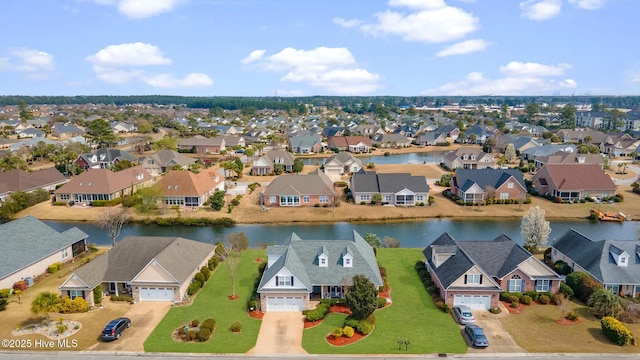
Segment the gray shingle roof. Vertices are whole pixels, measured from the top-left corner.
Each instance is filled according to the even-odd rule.
[[[425,177],[421,176],[416,176],[406,173],[392,173],[382,174],[371,172],[360,171],[352,176],[352,192],[364,193],[368,192],[391,193],[396,193],[406,188],[415,193],[426,193],[430,191]]]
[[[267,282],[275,276],[278,272],[284,268],[288,269],[310,292],[314,285],[340,285],[347,281],[357,274],[362,274],[371,280],[374,285],[382,287],[383,283],[373,250],[369,244],[354,230],[352,240],[304,240],[298,237],[295,233],[291,235],[290,242],[285,246],[271,246],[266,249],[269,256],[281,255],[278,260],[266,269],[257,290],[262,291]],[[352,267],[344,267],[342,263],[342,256],[346,250],[353,256]],[[321,252],[328,256],[328,267],[318,267],[318,256]],[[285,252],[280,253],[283,247]]]
[[[572,229],[568,231],[553,244],[553,247],[572,260],[598,280],[605,284],[640,284],[640,265],[639,242],[630,240],[603,240],[595,241],[589,238],[575,230]],[[612,253],[622,252],[626,252],[630,257],[627,266],[618,266],[612,256]]]
[[[485,169],[457,169],[453,178],[454,186],[466,192],[474,183],[479,185],[482,189],[486,189],[489,187],[498,188],[505,182],[512,177],[524,188],[526,189],[523,176],[521,171],[516,169],[494,169],[489,168]]]
[[[79,241],[89,236],[77,228],[73,228],[61,233],[50,227],[46,224],[32,216],[28,216],[0,225],[0,279],[16,271],[34,263]]]
[[[325,174],[318,170],[313,173],[308,175],[302,175],[298,174],[294,175],[282,175],[273,180],[264,191],[264,196],[273,195],[333,195],[333,183]]]
[[[74,274],[91,288],[103,282],[129,282],[148,264],[154,259],[177,280],[177,285],[183,283],[198,264],[205,260],[210,253],[215,249],[214,245],[178,237],[131,236],[124,238],[105,254],[104,254],[77,270]]]

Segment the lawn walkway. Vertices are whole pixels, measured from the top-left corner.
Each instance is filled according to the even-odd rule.
[[[325,341],[324,336],[332,332],[335,327],[342,325],[344,315],[331,313],[321,325],[305,330],[303,338],[303,346],[307,352],[318,354],[408,354],[465,353],[467,348],[459,329],[449,314],[445,314],[436,308],[414,269],[414,262],[423,258],[420,249],[400,249],[379,249],[378,258],[381,265],[386,268],[393,302],[391,306],[375,312],[376,324],[374,331],[366,338],[356,343],[343,347],[333,347]],[[398,350],[397,340],[409,340],[408,350]]]
[[[145,352],[183,352],[206,353],[244,353],[253,347],[256,342],[261,322],[248,316],[246,309],[246,305],[254,286],[254,282],[258,277],[258,264],[253,259],[266,257],[264,250],[247,250],[242,253],[241,261],[236,265],[236,288],[237,300],[229,300],[227,295],[231,295],[231,282],[229,274],[229,267],[222,261],[209,280],[196,296],[191,306],[173,307],[144,343]],[[180,326],[196,318],[201,322],[208,318],[213,318],[216,322],[216,329],[211,339],[203,343],[194,342],[188,343],[177,342],[172,339],[172,332]],[[232,333],[229,328],[236,320],[242,323],[242,329],[241,333]]]

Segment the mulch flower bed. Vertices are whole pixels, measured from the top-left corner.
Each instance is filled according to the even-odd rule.
[[[258,310],[252,310],[254,311],[249,311],[249,316],[255,319],[262,319],[264,315],[264,314],[262,311]]]
[[[262,258],[258,258],[254,259],[254,262],[259,263],[265,262],[264,261],[264,259]]]
[[[520,303],[518,304],[518,308],[514,308],[512,307],[510,302],[504,302],[503,300],[503,303],[510,314],[518,314],[522,312],[526,306],[526,305]]]
[[[329,310],[330,313],[336,313],[351,314],[351,310],[345,305],[338,304],[331,306]]]
[[[304,324],[304,329],[306,329],[314,327],[322,323],[323,319],[322,319],[315,321],[308,321],[305,317]]]
[[[230,300],[235,300],[239,298],[239,296],[237,295],[229,295],[228,298]]]
[[[379,297],[383,297],[388,299],[392,296],[390,296],[391,289],[389,286],[386,291],[382,292],[379,293]]]
[[[326,341],[330,344],[334,346],[345,346],[356,342],[365,337],[366,336],[360,333],[356,332],[355,332],[353,336],[349,338],[345,336],[337,337],[337,338],[333,335],[331,334],[326,337]]]

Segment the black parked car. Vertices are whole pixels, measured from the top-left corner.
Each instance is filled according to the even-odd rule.
[[[111,321],[107,324],[101,334],[101,341],[112,341],[120,338],[122,332],[127,328],[131,327],[131,322],[129,318],[121,317],[123,318],[118,318]]]

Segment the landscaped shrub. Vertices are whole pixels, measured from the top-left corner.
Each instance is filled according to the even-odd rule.
[[[63,313],[79,313],[88,311],[89,307],[87,302],[81,297],[77,297],[72,300],[67,296],[66,296],[59,300],[58,307],[58,312]]]
[[[377,308],[382,308],[386,306],[387,302],[386,298],[378,297],[377,300]]]
[[[4,289],[0,289],[0,298],[8,298],[11,293],[11,289],[10,288],[6,288]]]
[[[57,265],[53,264],[49,266],[48,265],[47,272],[51,274],[55,273],[58,269]]]
[[[511,305],[509,305],[513,308],[517,309],[519,307],[519,303],[517,302],[511,302]]]
[[[572,321],[577,321],[579,319],[579,315],[574,311],[571,311],[566,314],[565,318]]]
[[[567,275],[571,273],[572,271],[571,267],[564,261],[560,260],[559,260],[554,263],[553,267],[556,272],[560,275]]]
[[[631,342],[632,336],[631,332],[619,321],[612,317],[606,317],[601,318],[601,327],[604,335],[606,336],[615,343],[621,346],[625,345]]]
[[[186,334],[185,339],[185,340],[189,341],[193,341],[196,340],[197,336],[197,332],[195,330],[191,330]]]
[[[199,323],[200,324],[199,320],[195,319],[191,321],[191,327],[195,328],[198,327]]]
[[[532,298],[528,295],[524,295],[520,298],[519,302],[525,305],[530,305],[532,302]]]
[[[306,317],[307,321],[313,322],[324,318],[324,314],[317,309],[315,309],[308,312],[307,311]]]
[[[229,329],[233,332],[240,332],[242,329],[242,325],[239,321],[235,321],[237,322],[232,323]]]
[[[133,298],[131,296],[121,295],[117,296],[115,295],[111,295],[110,300],[113,301],[129,302],[133,301]]]
[[[204,276],[201,272],[199,272],[194,275],[194,282],[201,282],[199,283],[203,284],[207,281],[206,280]]]
[[[96,304],[100,304],[102,300],[103,294],[102,287],[101,285],[96,287],[93,290],[94,303]]]
[[[494,307],[489,309],[489,312],[493,314],[497,314],[501,313],[501,308],[499,307]]]
[[[504,292],[500,292],[499,297],[500,301],[509,301],[509,299],[511,295],[509,292],[503,291]]]
[[[354,328],[356,328],[358,323],[359,323],[359,320],[357,319],[352,315],[348,315],[345,319],[343,325],[344,326],[348,326]]]
[[[210,330],[206,328],[202,328],[197,332],[196,337],[198,341],[203,342],[207,341],[211,336],[212,333],[211,330]]]
[[[509,295],[508,299],[507,301],[511,303],[517,303],[521,300],[520,299],[518,296],[514,295]]]
[[[212,333],[215,328],[216,324],[216,321],[213,319],[209,318],[209,319],[204,320],[200,327],[201,329],[204,328],[209,329]]]
[[[523,294],[530,297],[532,301],[537,301],[538,297],[542,294],[534,290],[530,291],[527,291]]]
[[[338,338],[342,336],[343,334],[343,328],[339,327],[333,329],[332,334],[334,338]]]
[[[572,288],[567,285],[566,283],[562,282],[561,281],[559,289],[559,293],[561,293],[567,295],[567,297],[571,298],[574,296],[574,292]]]
[[[218,257],[214,256],[213,257],[209,259],[208,263],[208,267],[210,270],[214,270],[218,265],[219,264],[219,260]]]
[[[368,335],[373,329],[373,324],[367,320],[363,320],[358,323],[356,327],[357,331],[364,335]]]
[[[342,334],[348,338],[350,338],[354,335],[355,331],[353,327],[347,326],[345,326],[342,330]]]
[[[192,295],[196,293],[202,286],[202,283],[201,283],[197,281],[193,281],[189,286],[187,290],[188,295]]]
[[[538,298],[537,302],[544,305],[549,304],[550,300],[550,297],[546,295],[540,295]]]
[[[2,311],[6,310],[8,303],[7,299],[3,298],[0,298],[0,311]]]

